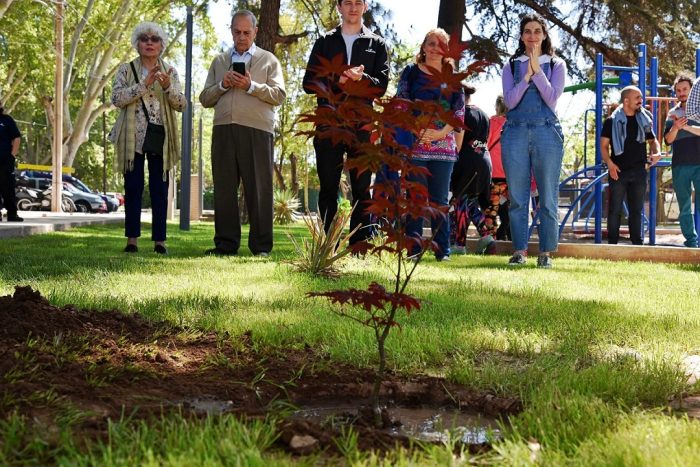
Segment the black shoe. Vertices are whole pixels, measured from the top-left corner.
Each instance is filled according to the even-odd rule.
[[[537,262],[537,266],[538,268],[551,269],[553,266],[553,262],[552,258],[548,255],[539,255],[538,258]]]
[[[156,244],[154,247],[154,252],[158,254],[165,255],[169,254],[168,253],[167,249],[164,245]]]
[[[138,248],[137,245],[133,244],[127,244],[123,251],[127,253],[134,253],[138,252]]]
[[[228,251],[224,250],[218,247],[214,247],[216,248],[212,248],[205,251],[205,255],[216,256],[236,256],[238,252]]]
[[[515,252],[511,257],[508,262],[508,265],[516,267],[519,266],[526,264],[527,258],[526,256],[521,253],[517,252]]]
[[[23,222],[24,220],[23,218],[18,216],[19,215],[10,216],[8,215],[7,221],[10,222]]]

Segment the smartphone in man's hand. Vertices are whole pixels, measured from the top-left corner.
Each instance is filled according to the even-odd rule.
[[[231,70],[245,76],[246,74],[246,69],[245,62],[232,62],[231,66]]]

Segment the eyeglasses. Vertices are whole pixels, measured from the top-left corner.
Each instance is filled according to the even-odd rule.
[[[155,35],[151,36],[146,35],[142,35],[138,37],[138,40],[143,43],[151,42],[156,43],[161,42],[162,40],[159,36]]]

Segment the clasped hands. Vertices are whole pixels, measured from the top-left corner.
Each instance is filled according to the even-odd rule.
[[[422,132],[420,139],[420,144],[427,144],[433,141],[438,141],[444,139],[452,129],[447,126],[440,130],[436,129],[427,129]]]
[[[346,83],[349,80],[354,81],[358,81],[362,79],[364,72],[364,65],[358,65],[360,66],[353,67],[346,70],[342,74],[339,79],[339,83],[342,84]]]
[[[223,80],[223,86],[227,89],[234,87],[239,88],[245,91],[249,91],[252,82],[250,72],[246,71],[245,75],[240,74],[240,73],[230,70],[225,73]]]
[[[154,82],[158,82],[163,90],[167,90],[170,86],[171,82],[171,75],[173,72],[173,68],[168,69],[165,73],[160,70],[160,65],[155,65],[149,72],[144,81],[144,83],[147,87],[151,86]]]
[[[536,46],[531,49],[526,50],[526,54],[529,60],[528,70],[525,76],[525,80],[529,83],[530,78],[541,71],[541,68],[539,62],[539,58],[542,54],[541,50],[541,46]]]

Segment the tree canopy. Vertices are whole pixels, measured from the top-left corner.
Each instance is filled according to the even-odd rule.
[[[650,55],[661,57],[660,72],[665,81],[672,81],[674,75],[682,69],[694,69],[695,45],[700,41],[700,2],[670,2],[663,0],[585,0],[566,2],[550,0],[441,0],[441,11],[452,12],[458,11],[464,5],[462,18],[468,30],[472,53],[493,63],[502,63],[503,59],[513,52],[512,47],[518,36],[519,19],[522,14],[533,11],[543,16],[554,29],[558,30],[561,42],[558,46],[559,54],[566,59],[572,72],[582,78],[588,73],[597,53],[603,54],[607,64],[629,66],[636,64],[637,44],[646,43],[649,47]],[[447,26],[452,24],[448,21],[441,24]]]

